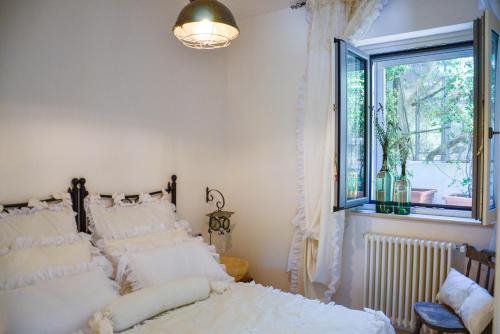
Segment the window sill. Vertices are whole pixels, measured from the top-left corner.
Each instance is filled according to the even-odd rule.
[[[485,226],[479,221],[472,218],[447,216],[426,214],[412,213],[409,215],[403,216],[405,215],[388,214],[376,213],[374,209],[368,208],[352,208],[347,211],[349,215],[366,216],[386,219],[401,220],[405,220],[414,222],[418,221],[434,223],[453,224],[457,224],[473,226],[482,227],[492,227],[490,226]]]

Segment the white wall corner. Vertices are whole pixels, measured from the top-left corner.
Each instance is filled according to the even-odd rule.
[[[366,53],[370,55],[420,48],[456,43],[469,41],[473,41],[473,22],[465,23],[417,31],[371,38],[355,41],[354,45]]]

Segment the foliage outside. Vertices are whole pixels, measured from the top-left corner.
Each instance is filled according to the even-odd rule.
[[[395,175],[399,175],[403,162],[410,161],[431,165],[438,170],[449,187],[459,188],[462,196],[472,197],[472,170],[473,100],[473,86],[474,66],[472,57],[465,57],[389,66],[385,66],[384,91],[385,106],[379,105],[372,116],[375,134],[383,152],[387,157],[388,168]],[[364,70],[356,63],[356,59],[352,58],[348,67],[347,75],[348,137],[347,157],[348,187],[354,196],[364,182],[364,165],[365,93],[365,79]],[[407,174],[411,177],[416,171],[407,170]],[[443,164],[454,168],[442,168]]]
[[[449,186],[458,186],[464,196],[471,197],[472,193],[472,170],[471,166],[472,152],[473,117],[473,57],[468,57],[392,66],[385,67],[385,117],[387,121],[396,123],[401,132],[399,136],[407,136],[410,140],[410,147],[409,158],[413,161],[422,161],[428,164],[433,164],[439,169],[438,163],[454,164],[456,173],[450,174],[443,172],[449,181]],[[399,150],[391,150],[389,154],[389,163],[393,170],[400,161],[401,146]]]

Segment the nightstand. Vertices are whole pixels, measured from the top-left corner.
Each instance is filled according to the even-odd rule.
[[[221,264],[225,265],[227,273],[234,278],[236,282],[250,282],[254,280],[251,277],[248,272],[249,264],[248,260],[243,259],[235,257],[221,256],[220,259]]]

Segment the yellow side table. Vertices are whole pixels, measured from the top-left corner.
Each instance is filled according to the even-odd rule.
[[[254,280],[248,275],[249,262],[247,260],[235,257],[221,256],[220,259],[221,264],[225,265],[227,273],[234,278],[236,282],[250,282]]]

